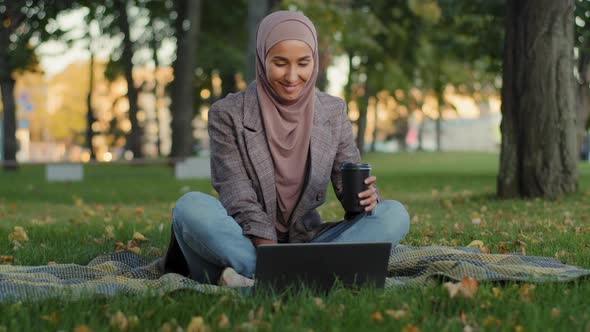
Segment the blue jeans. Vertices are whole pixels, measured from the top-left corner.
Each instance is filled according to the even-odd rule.
[[[191,278],[199,282],[216,283],[224,267],[232,267],[240,274],[250,278],[254,278],[256,263],[256,250],[250,239],[243,235],[241,228],[227,212],[218,199],[209,195],[198,192],[191,192],[184,195],[177,201],[172,214],[173,227],[177,241],[188,264]],[[339,222],[316,236],[311,242],[390,242],[396,245],[405,237],[409,230],[409,216],[403,205],[396,201],[390,200],[383,200],[376,207],[371,215],[362,214],[351,220]]]

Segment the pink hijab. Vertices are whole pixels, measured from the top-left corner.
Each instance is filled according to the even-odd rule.
[[[274,165],[277,197],[278,217],[275,223],[277,230],[285,233],[288,229],[289,218],[302,193],[311,136],[311,131],[314,111],[315,91],[319,62],[318,58],[317,35],[314,25],[307,17],[300,13],[285,11],[279,11],[266,16],[261,22],[258,28],[257,35],[256,88],[266,135]],[[288,106],[276,93],[267,79],[265,64],[266,56],[271,47],[284,40],[299,40],[305,42],[311,48],[314,58],[312,75],[304,87],[298,99]]]

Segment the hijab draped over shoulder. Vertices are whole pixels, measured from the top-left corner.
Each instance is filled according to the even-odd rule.
[[[287,232],[289,219],[298,201],[303,189],[307,161],[310,144],[312,124],[314,112],[315,86],[318,74],[318,49],[316,29],[311,21],[301,13],[285,11],[279,11],[266,16],[261,22],[258,28],[256,43],[256,88],[264,127],[274,165],[276,185],[278,216],[274,226],[281,232]],[[285,40],[297,40],[305,42],[313,52],[313,72],[297,100],[287,103],[275,92],[267,78],[265,60],[269,50],[276,44]]]

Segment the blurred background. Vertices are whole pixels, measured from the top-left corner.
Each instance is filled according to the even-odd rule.
[[[506,4],[503,0],[218,0],[214,1],[188,0],[27,1],[0,0],[0,47],[1,117],[0,154],[5,161],[32,162],[72,161],[77,162],[179,158],[208,154],[207,111],[212,103],[230,93],[245,89],[254,76],[255,38],[257,24],[266,14],[279,9],[301,11],[315,23],[319,37],[320,74],[317,87],[346,100],[357,143],[363,151],[500,151],[502,65]],[[590,59],[587,48],[590,5],[587,0],[575,0],[575,74],[577,82],[578,147],[580,158],[588,159],[588,121],[590,92],[586,76]]]

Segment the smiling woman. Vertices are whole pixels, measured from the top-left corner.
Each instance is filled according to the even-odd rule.
[[[243,92],[229,95],[211,106],[207,117],[211,151],[211,181],[220,198],[197,192],[187,193],[176,202],[172,218],[172,235],[168,251],[160,265],[163,271],[190,275],[195,280],[239,287],[252,285],[256,263],[256,246],[263,244],[307,242],[390,242],[397,245],[409,230],[409,216],[400,202],[379,199],[375,185],[376,178],[372,176],[363,179],[368,188],[358,194],[361,210],[347,212],[342,221],[323,223],[317,210],[325,201],[330,179],[338,199],[343,202],[343,185],[340,165],[344,163],[359,163],[360,157],[346,112],[345,103],[340,99],[318,91],[315,87],[319,68],[317,34],[313,23],[301,13],[281,11],[270,14],[263,19],[258,28],[256,44],[256,80]]]
[[[285,104],[290,104],[296,101],[300,95],[305,85],[311,77],[313,72],[314,61],[312,56],[313,52],[309,45],[304,42],[297,40],[284,40],[273,46],[269,51],[266,58],[267,79],[279,97],[283,100]]]

